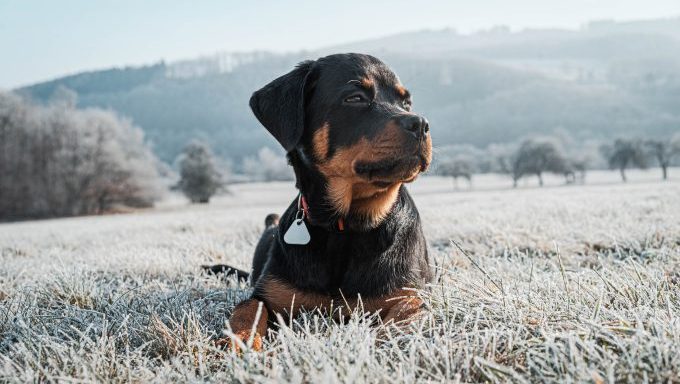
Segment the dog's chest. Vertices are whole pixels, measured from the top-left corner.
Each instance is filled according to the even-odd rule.
[[[372,236],[366,238],[349,234],[332,234],[305,250],[305,255],[296,260],[298,274],[297,281],[302,287],[320,292],[351,294],[352,295],[359,293],[363,296],[381,295],[393,288],[404,284],[404,276],[398,273],[410,268],[401,257],[393,254],[393,244],[381,244],[378,237]]]

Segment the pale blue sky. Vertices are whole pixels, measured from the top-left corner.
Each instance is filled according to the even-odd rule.
[[[450,27],[465,33],[498,25],[506,25],[516,29],[531,27],[553,27],[578,28],[582,23],[595,19],[612,19],[623,20],[680,16],[680,0],[483,0],[361,1],[357,0],[327,1],[298,0],[294,1],[254,0],[248,1],[128,0],[0,0],[0,89],[10,88],[84,70],[189,58],[218,51],[274,50],[283,51],[310,49],[406,31]]]

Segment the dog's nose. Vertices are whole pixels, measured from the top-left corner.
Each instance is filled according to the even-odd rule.
[[[429,131],[429,125],[428,121],[424,117],[417,115],[410,115],[402,118],[400,123],[402,128],[413,135],[415,138],[419,139],[426,135]]]

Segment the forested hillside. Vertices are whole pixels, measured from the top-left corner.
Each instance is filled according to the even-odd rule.
[[[238,161],[264,146],[277,147],[275,143],[250,113],[247,103],[252,92],[303,59],[314,58],[333,52],[358,51],[375,54],[391,65],[414,95],[415,108],[430,118],[434,141],[438,146],[469,143],[479,146],[513,140],[532,134],[567,133],[577,139],[609,139],[620,136],[667,137],[680,129],[680,19],[622,23],[606,22],[591,23],[578,31],[550,30],[532,30],[513,32],[500,28],[464,36],[451,30],[414,32],[314,51],[280,55],[263,52],[240,54],[218,54],[180,62],[82,73],[18,89],[21,93],[39,101],[47,101],[67,89],[76,93],[78,107],[94,106],[108,108],[130,117],[145,133],[161,160],[172,161],[188,141],[195,138],[210,142],[218,155]]]

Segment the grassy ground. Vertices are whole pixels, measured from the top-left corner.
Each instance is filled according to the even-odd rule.
[[[516,190],[505,190],[491,178],[477,180],[477,191],[452,192],[450,179],[424,178],[411,187],[421,212],[432,255],[439,267],[437,282],[421,293],[429,308],[428,316],[404,329],[371,327],[359,312],[343,326],[313,312],[299,317],[292,327],[281,328],[265,345],[266,353],[247,353],[241,357],[221,353],[212,347],[236,301],[248,294],[247,288],[200,274],[200,264],[223,262],[247,268],[266,213],[281,211],[295,194],[290,184],[236,185],[231,196],[221,197],[208,206],[190,206],[171,199],[156,210],[123,215],[52,220],[0,225],[0,381],[128,381],[367,382],[439,381],[482,382],[677,382],[680,375],[680,181],[656,182],[657,173],[632,175],[629,185],[616,183],[615,175],[593,175],[588,179],[606,182],[599,185],[556,187],[557,179],[542,189],[524,185]],[[451,243],[457,241],[469,257]]]

